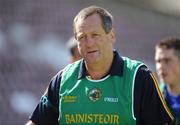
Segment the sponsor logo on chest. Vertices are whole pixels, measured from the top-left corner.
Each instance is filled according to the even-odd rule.
[[[107,102],[114,102],[114,103],[118,102],[118,98],[108,97],[104,97],[104,101]]]

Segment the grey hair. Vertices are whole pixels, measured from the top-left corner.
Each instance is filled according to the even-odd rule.
[[[76,37],[76,33],[75,26],[78,19],[83,19],[83,20],[92,15],[96,13],[97,14],[99,15],[102,21],[102,26],[106,33],[108,33],[112,30],[113,16],[105,9],[101,7],[95,6],[89,6],[89,7],[82,9],[75,17],[73,23],[73,28],[75,37]]]

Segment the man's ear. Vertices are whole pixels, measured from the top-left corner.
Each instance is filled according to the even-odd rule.
[[[116,33],[114,28],[112,28],[112,30],[110,32],[110,40],[111,38],[113,45],[115,43],[116,39]]]

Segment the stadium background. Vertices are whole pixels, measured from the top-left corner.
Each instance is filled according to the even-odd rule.
[[[89,1],[83,0],[0,0],[0,125],[19,125],[24,124],[28,119],[28,117],[38,102],[41,95],[50,81],[51,77],[55,74],[68,63],[69,55],[68,51],[66,47],[66,43],[72,35],[72,22],[73,18],[78,11],[84,7],[91,5],[98,5],[106,8],[113,14],[115,22],[115,26],[117,33],[117,41],[115,47],[122,55],[130,57],[134,59],[138,59],[148,64],[152,71],[155,72],[154,61],[154,46],[157,41],[166,36],[180,36],[180,18],[179,16],[157,11],[144,6],[137,6],[137,4],[125,2],[127,0],[87,0]],[[174,14],[179,14],[179,10],[178,12]]]

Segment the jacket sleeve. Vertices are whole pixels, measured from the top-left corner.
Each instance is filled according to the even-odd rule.
[[[44,93],[41,98],[37,106],[33,112],[30,117],[30,120],[37,124],[38,125],[58,125],[59,109],[59,89],[61,78],[62,71],[60,71],[57,75],[52,78],[49,84],[49,85]]]
[[[159,89],[159,86],[157,81],[154,75],[145,67],[141,67],[138,71],[135,79],[135,83],[134,98],[135,99],[134,106],[135,117],[137,118],[137,124],[140,125],[162,125],[166,123],[168,123],[173,119],[174,119],[170,111],[166,105],[164,100]]]

